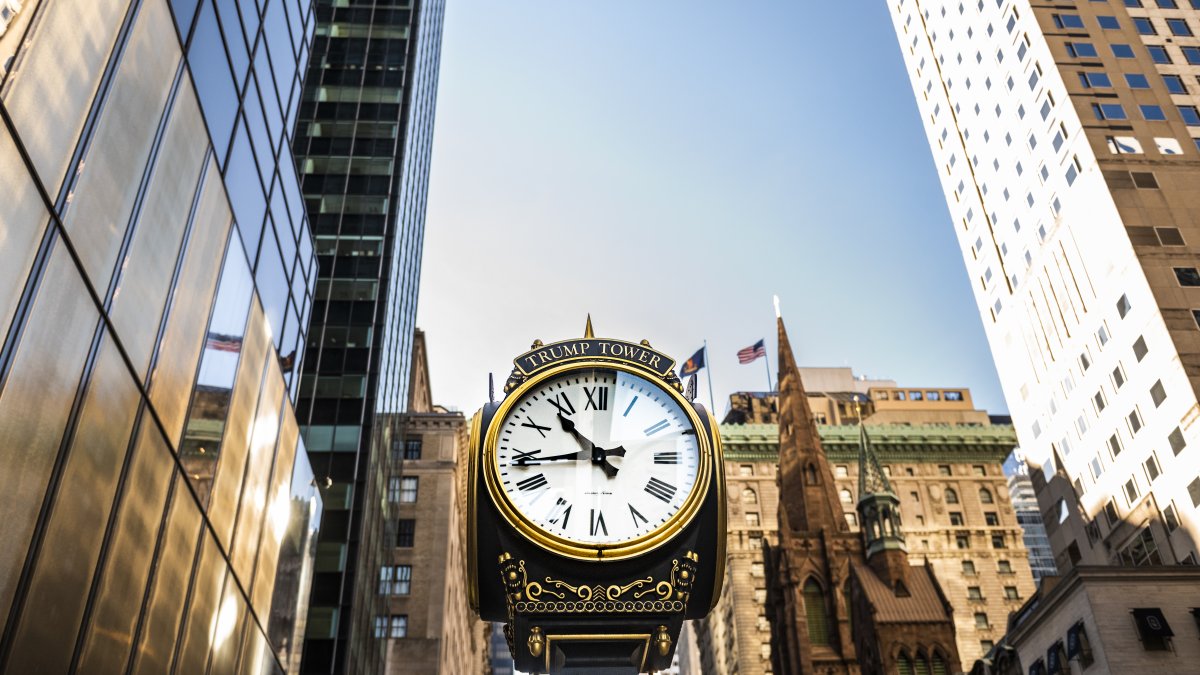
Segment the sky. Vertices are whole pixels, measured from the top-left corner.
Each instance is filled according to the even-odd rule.
[[[495,373],[498,394],[516,358],[537,338],[547,342],[581,336],[589,312],[598,337],[645,340],[682,363],[707,340],[716,412],[724,414],[731,391],[767,389],[764,362],[739,365],[735,352],[765,337],[772,372],[777,360],[772,294],[779,294],[790,340],[800,366],[851,366],[857,375],[895,380],[902,386],[969,387],[977,407],[1000,415],[1007,410],[884,1],[844,0],[840,2],[664,0],[449,0],[446,11],[418,320],[426,333],[434,401],[469,413],[487,401],[487,373]],[[701,372],[700,401],[708,401],[707,373]]]

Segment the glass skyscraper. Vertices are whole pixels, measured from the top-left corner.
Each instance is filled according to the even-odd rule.
[[[384,488],[390,476],[399,475],[400,415],[406,403],[411,358],[444,9],[444,0],[320,0],[317,4],[317,29],[296,138],[304,198],[313,227],[318,259],[317,287],[297,410],[315,473],[329,479],[302,669],[310,673],[369,672],[381,667],[385,638],[405,629],[382,615],[376,577],[397,536]]]
[[[300,621],[305,615],[321,504],[293,410],[316,265],[290,142],[314,21],[311,2],[303,0],[7,0],[0,3],[0,378],[0,461],[7,488],[0,495],[0,673],[215,672],[279,673],[298,669]]]

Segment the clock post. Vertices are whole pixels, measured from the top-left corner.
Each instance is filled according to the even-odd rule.
[[[488,403],[472,417],[468,478],[468,589],[472,608],[485,620],[506,622],[506,633],[517,669],[534,673],[650,673],[669,667],[684,620],[704,618],[720,596],[725,556],[725,498],[721,447],[717,424],[707,409],[683,396],[672,358],[641,343],[593,337],[590,320],[584,337],[547,344],[538,341],[516,359],[501,401]]]

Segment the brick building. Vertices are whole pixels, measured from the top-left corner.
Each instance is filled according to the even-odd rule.
[[[848,369],[799,369],[815,420],[823,409],[831,416],[839,403],[856,393],[873,449],[899,500],[908,550],[912,561],[929,560],[939,585],[953,607],[958,651],[967,666],[993,646],[1004,632],[1007,615],[1035,590],[1019,522],[1010,504],[1002,463],[1017,442],[1011,426],[991,423],[986,412],[975,410],[967,389],[899,387],[892,381],[855,378]],[[740,675],[772,673],[769,623],[766,614],[766,579],[762,545],[778,543],[778,416],[778,395],[734,394],[731,409],[738,410],[738,396],[755,402],[756,414],[740,418],[745,424],[731,424],[729,415],[721,430],[725,452],[730,532],[724,594],[713,613],[696,626],[703,672],[732,672],[735,664]],[[833,472],[839,501],[851,532],[859,530],[857,513],[859,433],[853,408],[845,408],[847,416],[825,418],[830,424],[818,426],[821,442]],[[992,503],[980,501],[985,489]],[[890,411],[881,425],[878,414]]]

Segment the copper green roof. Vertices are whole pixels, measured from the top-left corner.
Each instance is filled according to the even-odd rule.
[[[1017,444],[1016,433],[1011,425],[974,426],[926,425],[867,425],[873,449],[882,462],[895,461],[989,461],[1002,462]],[[778,461],[778,426],[773,424],[729,424],[719,426],[726,460],[739,461]],[[860,433],[857,425],[822,425],[817,428],[829,460],[853,462],[858,460]]]

